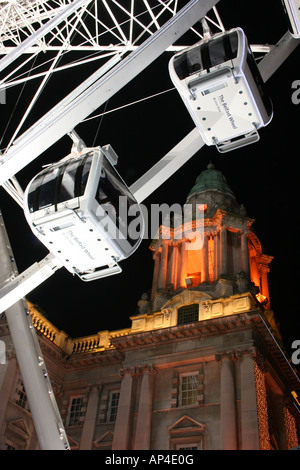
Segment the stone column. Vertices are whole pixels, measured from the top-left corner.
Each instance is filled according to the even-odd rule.
[[[178,260],[179,262],[178,244],[177,242],[173,242],[172,262],[171,269],[171,282],[173,285],[174,290],[178,289],[177,288],[178,282]]]
[[[270,309],[271,308],[270,299],[269,287],[268,280],[268,276],[269,268],[265,266],[261,266],[261,289],[262,293],[268,300],[266,306],[266,308]]]
[[[80,442],[80,450],[92,450],[92,446],[94,435],[95,428],[97,417],[98,404],[99,396],[99,385],[94,385],[90,390],[88,400],[87,408],[84,422],[83,429]]]
[[[201,281],[202,282],[208,281],[209,277],[208,268],[208,237],[204,232],[203,237],[204,237],[203,242],[202,254],[203,266],[203,270],[201,273],[202,276]]]
[[[254,348],[246,351],[241,354],[240,363],[241,387],[241,440],[242,450],[259,450],[259,442],[258,419],[257,413],[256,390],[254,367],[255,352]]]
[[[150,448],[151,431],[152,411],[153,401],[154,379],[155,375],[157,371],[153,366],[148,366],[142,370],[142,379],[140,395],[139,402],[137,423],[136,430],[134,449],[137,450],[149,450]]]
[[[219,237],[218,233],[215,233],[214,236],[214,280],[217,280],[219,275]]]
[[[123,369],[119,372],[122,378],[118,408],[116,420],[114,430],[114,434],[112,446],[112,450],[128,450],[130,446],[131,433],[132,415],[133,389],[133,376],[135,373],[135,368],[131,369]]]
[[[235,366],[234,361],[235,357],[233,353],[225,353],[216,358],[221,360],[221,379],[220,402],[221,437],[221,450],[238,450],[237,427],[236,395],[235,374]]]
[[[242,232],[241,235],[241,270],[245,272],[247,274],[249,274],[249,262],[248,243],[248,239],[247,234],[246,232]]]
[[[221,257],[220,264],[220,274],[225,274],[227,271],[227,230],[225,226],[221,227],[220,238],[220,259]]]
[[[167,269],[168,253],[168,242],[164,240],[162,242],[162,248],[160,265],[158,279],[158,288],[164,289],[166,286]]]
[[[152,298],[154,294],[158,287],[158,278],[160,262],[160,252],[158,251],[157,250],[153,256],[154,262],[154,268],[152,286]]]
[[[186,287],[185,280],[185,279],[187,272],[187,256],[188,254],[186,248],[186,243],[183,239],[181,246],[181,260],[180,279],[180,286],[182,287]]]

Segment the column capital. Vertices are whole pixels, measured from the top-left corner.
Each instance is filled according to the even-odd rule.
[[[87,394],[89,395],[92,391],[97,390],[95,391],[100,392],[102,388],[102,383],[98,382],[97,383],[91,384],[88,385]]]
[[[152,364],[148,364],[150,365],[137,366],[138,371],[138,375],[142,375],[147,372],[151,374],[156,375],[158,373],[158,369]]]
[[[253,358],[256,358],[258,354],[257,349],[256,347],[252,346],[244,349],[240,349],[236,351],[236,355],[239,359],[245,356],[249,356]]]
[[[216,353],[215,357],[217,361],[221,361],[226,358],[229,359],[230,359],[235,362],[236,361],[238,357],[237,356],[237,352],[234,350],[228,350],[230,351],[219,352],[221,353]]]
[[[137,367],[133,366],[133,367],[124,368],[120,369],[119,374],[122,378],[127,375],[133,376],[137,374]]]

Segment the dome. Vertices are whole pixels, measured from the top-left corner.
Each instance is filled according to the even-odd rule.
[[[215,169],[214,163],[209,163],[206,170],[202,171],[198,177],[197,176],[196,182],[194,186],[191,190],[188,195],[188,200],[192,195],[197,194],[210,190],[215,190],[220,192],[224,194],[229,194],[233,196],[235,195],[228,185],[226,179],[223,174],[219,170]]]
[[[239,205],[233,192],[227,183],[227,181],[221,171],[216,169],[213,163],[209,163],[206,170],[202,171],[196,180],[195,184],[190,191],[187,197],[186,204],[192,204],[193,219],[196,216],[195,207],[200,204],[205,204],[206,208],[205,215],[208,218],[213,216],[218,209],[229,211],[229,212],[241,215],[245,215],[244,207]]]

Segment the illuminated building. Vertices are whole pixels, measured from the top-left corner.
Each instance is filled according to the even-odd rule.
[[[200,205],[204,216],[197,221],[192,215],[184,229],[172,220],[170,226],[161,226],[159,237],[150,244],[154,261],[153,285],[150,295],[144,294],[138,302],[139,313],[131,316],[131,326],[126,329],[100,332],[91,336],[73,339],[50,323],[35,306],[28,302],[33,323],[39,336],[41,347],[70,444],[72,449],[119,450],[125,449],[142,450],[194,449],[219,450],[291,449],[298,445],[299,411],[295,390],[299,389],[299,376],[284,352],[278,327],[270,305],[267,274],[273,258],[263,253],[260,241],[252,230],[253,221],[239,204],[221,172],[211,164],[199,176],[186,201],[195,210]],[[4,316],[0,324],[0,338],[6,342],[7,364],[1,367],[0,448],[35,449],[38,445],[30,413],[26,408],[26,398]],[[202,234],[196,245],[192,245],[197,232]]]

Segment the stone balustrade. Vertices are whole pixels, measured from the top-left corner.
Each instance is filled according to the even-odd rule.
[[[31,303],[28,300],[27,302],[33,325],[39,335],[45,336],[49,341],[53,343],[66,353],[66,354],[71,355],[77,354],[92,353],[113,348],[110,341],[112,336],[128,334],[129,330],[120,330],[112,332],[107,331],[102,331],[92,335],[73,339],[66,334],[65,332],[58,329]]]

